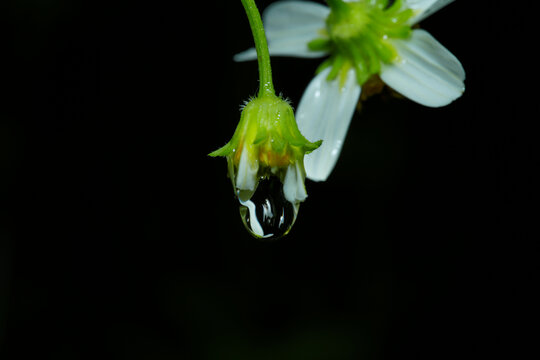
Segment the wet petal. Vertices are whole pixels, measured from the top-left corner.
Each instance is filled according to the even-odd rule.
[[[380,78],[388,85],[406,97],[422,105],[433,107],[445,106],[462,95],[465,89],[464,83],[465,71],[457,58],[426,31],[417,29],[413,31],[412,38],[405,40],[394,40],[394,44],[399,55],[400,59],[389,65],[383,65]]]
[[[236,181],[235,185],[237,190],[248,190],[252,191],[256,189],[255,188],[257,182],[258,162],[253,160],[249,158],[248,149],[244,148],[241,154],[238,166],[238,172],[236,177]]]
[[[323,140],[322,145],[316,150],[306,156],[304,162],[306,173],[308,178],[315,181],[323,181],[327,179],[336,164],[351,120],[360,95],[361,89],[357,82],[354,70],[349,70],[343,84],[340,83],[339,75],[336,80],[330,81],[326,79],[331,69],[327,68],[322,71],[310,82],[301,99],[296,112],[296,118],[300,130],[307,139],[311,141]]]
[[[324,56],[327,53],[320,51],[310,51],[307,45],[311,40],[320,37],[319,31],[326,28],[325,21],[329,13],[329,9],[325,6],[316,3],[301,1],[281,1],[272,4],[267,7],[263,14],[263,21],[267,38],[270,55],[275,56],[283,56],[304,57],[311,58]],[[256,52],[254,48],[251,48],[234,56],[234,61],[243,61],[256,59]]]
[[[411,24],[415,24],[419,22],[428,17],[445,6],[449,4],[455,0],[406,0],[405,5],[409,8],[415,10],[416,14],[411,20]]]
[[[300,201],[304,201],[307,197],[302,170],[299,164],[295,163],[294,165],[289,165],[287,169],[286,174],[284,179],[283,190],[285,197],[288,201],[294,204]]]

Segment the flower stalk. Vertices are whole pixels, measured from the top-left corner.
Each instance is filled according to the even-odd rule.
[[[258,62],[260,86],[258,96],[261,97],[266,94],[275,95],[275,91],[273,86],[272,75],[270,60],[270,56],[263,24],[261,18],[260,14],[255,4],[254,0],[241,0],[245,10],[253,35]]]

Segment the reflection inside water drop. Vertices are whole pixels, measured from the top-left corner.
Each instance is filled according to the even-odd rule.
[[[242,191],[237,191],[238,199],[240,203],[240,214],[244,224],[250,233],[257,238],[266,239],[277,239],[287,234],[295,222],[299,207],[299,203],[293,204],[286,199],[283,192],[283,183],[275,176],[260,180],[254,193]]]

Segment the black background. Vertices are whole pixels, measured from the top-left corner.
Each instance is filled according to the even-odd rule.
[[[371,98],[354,118],[339,162],[327,183],[306,182],[309,195],[290,234],[279,242],[265,243],[251,238],[243,228],[226,170],[226,161],[206,156],[230,139],[239,118],[239,105],[257,91],[257,63],[234,63],[231,56],[251,46],[253,40],[240,1],[201,2],[100,2],[20,0],[7,4],[8,38],[4,45],[3,98],[0,127],[0,359],[86,359],[108,357],[118,359],[435,359],[517,357],[526,354],[537,341],[537,243],[532,240],[537,218],[530,209],[536,184],[532,177],[538,161],[533,155],[533,124],[538,121],[537,70],[531,3],[456,1],[421,24],[460,59],[467,73],[465,95],[445,108],[432,109],[388,96]],[[272,58],[275,88],[297,104],[320,60]],[[257,1],[261,11],[271,2]]]

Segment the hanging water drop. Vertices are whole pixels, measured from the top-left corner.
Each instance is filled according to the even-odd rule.
[[[287,234],[292,227],[296,219],[299,207],[299,203],[293,204],[286,199],[283,192],[283,184],[278,177],[270,176],[271,177],[260,180],[255,192],[244,192],[240,191],[237,193],[240,204],[240,214],[244,224],[250,233],[257,238],[268,240],[277,239]]]

